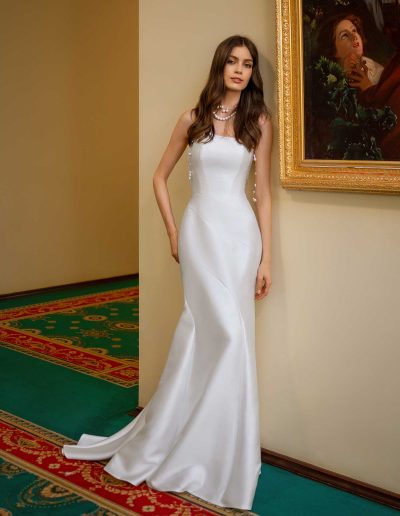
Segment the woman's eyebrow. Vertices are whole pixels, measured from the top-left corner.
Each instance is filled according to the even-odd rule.
[[[238,59],[238,57],[233,55],[234,54],[230,54],[229,58],[230,57],[234,57],[232,58]],[[248,61],[253,62],[253,60],[248,58],[249,59],[244,59],[244,61]]]

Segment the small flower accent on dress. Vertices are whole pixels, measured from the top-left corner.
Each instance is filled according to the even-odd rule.
[[[191,154],[192,154],[190,149],[192,148],[190,147],[189,146],[188,155],[189,166],[188,177],[189,181],[191,181],[192,174],[191,165]]]
[[[252,193],[252,199],[255,204],[256,200],[256,177],[255,179],[255,180]],[[254,150],[253,153],[253,161],[256,162],[256,158]],[[255,176],[256,176],[256,169],[254,172]]]

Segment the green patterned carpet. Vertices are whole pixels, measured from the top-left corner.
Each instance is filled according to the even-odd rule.
[[[100,363],[110,357],[129,363],[138,363],[139,311],[139,296],[125,295],[126,289],[138,288],[138,278],[134,279],[51,292],[41,296],[35,295],[0,301],[0,308],[4,314],[7,310],[68,300],[115,291],[121,291],[121,299],[97,304],[90,303],[86,306],[19,318],[0,323],[0,327],[44,338],[48,346],[38,350],[48,354],[40,355],[37,349],[27,349],[19,342],[11,347],[9,341],[0,346],[0,371],[2,395],[1,409],[42,427],[59,433],[75,441],[84,433],[110,435],[131,421],[130,413],[137,407],[138,393],[138,377],[132,377],[119,383],[105,377],[104,370],[82,370],[80,365],[69,361],[65,353],[55,359],[51,354],[54,343],[58,343],[77,356],[84,350],[91,353],[91,362]],[[2,457],[0,461],[0,515],[25,514],[43,516],[47,514],[109,516],[116,514],[79,494],[32,471]]]
[[[57,338],[78,347],[89,349],[112,356],[122,358],[138,358],[138,300],[132,297],[123,301],[116,301],[102,305],[95,305],[63,312],[18,320],[11,323],[13,327],[33,333],[40,334],[51,339]]]
[[[0,516],[10,516],[14,514],[23,515],[36,515],[41,516],[57,514],[59,516],[83,515],[90,516],[110,516],[116,513],[101,508],[95,503],[61,486],[27,471],[23,468],[0,458],[0,491],[1,495]]]

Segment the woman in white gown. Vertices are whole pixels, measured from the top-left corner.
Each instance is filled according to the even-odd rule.
[[[236,35],[223,41],[216,49],[207,83],[195,108],[184,112],[179,119],[153,178],[155,194],[171,242],[171,254],[180,265],[184,294],[184,307],[175,330],[166,364],[154,395],[135,419],[110,437],[83,434],[76,445],[64,445],[62,452],[68,458],[87,460],[111,459],[103,469],[115,477],[137,486],[144,481],[152,488],[162,491],[188,492],[217,505],[242,509],[251,509],[261,467],[259,427],[259,409],[255,355],[255,301],[266,297],[271,286],[270,263],[271,223],[270,160],[272,133],[271,122],[264,100],[256,46],[247,38]],[[193,192],[184,213],[179,232],[176,228],[169,200],[167,178],[188,145],[189,178]],[[254,185],[253,200],[257,209],[257,218],[244,191],[253,159],[256,163],[257,180]]]

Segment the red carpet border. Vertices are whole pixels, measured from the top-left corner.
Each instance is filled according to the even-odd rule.
[[[100,506],[122,515],[142,515],[151,513],[158,516],[183,515],[181,516],[244,515],[254,514],[247,511],[219,507],[208,503],[188,493],[159,492],[151,488],[144,482],[138,486],[134,486],[126,482],[116,479],[104,471],[103,465],[108,461],[77,461],[65,458],[61,452],[61,445],[68,443],[72,444],[75,442],[62,435],[51,431],[4,411],[0,411],[0,455],[7,461],[82,496],[86,499],[94,502]]]

